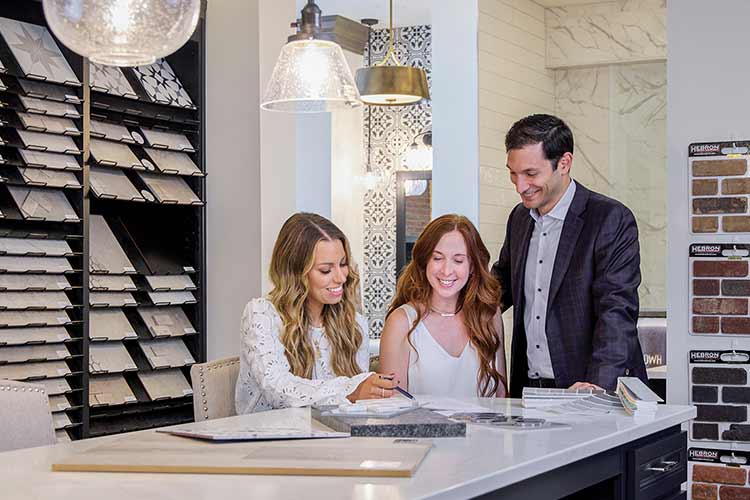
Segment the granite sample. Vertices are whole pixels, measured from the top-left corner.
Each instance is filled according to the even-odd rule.
[[[456,422],[429,409],[421,408],[390,418],[385,418],[334,416],[326,416],[322,415],[326,408],[322,407],[317,409],[313,408],[313,418],[337,432],[350,432],[352,437],[393,437],[416,438],[461,437],[466,436],[466,424],[462,422]]]

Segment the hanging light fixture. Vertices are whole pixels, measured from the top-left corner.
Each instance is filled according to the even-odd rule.
[[[96,63],[115,66],[135,66],[151,64],[158,58],[169,55],[185,44],[195,30],[200,16],[200,0],[43,0],[44,13],[51,30],[68,48]]]
[[[361,95],[361,99],[365,104],[389,106],[399,106],[413,104],[430,98],[426,74],[421,68],[403,66],[396,55],[394,47],[393,8],[393,0],[390,0],[390,38],[388,51],[384,59],[374,66],[358,69],[356,76],[357,86]],[[393,61],[394,65],[388,65],[389,61]]]
[[[333,35],[321,31],[321,10],[313,0],[309,0],[301,12],[301,23],[297,24],[298,32],[288,38],[288,42],[282,49],[268,85],[261,106],[265,110],[304,113],[325,112],[337,109],[359,106],[359,96],[350,70],[340,46],[333,41]]]
[[[428,130],[417,135],[410,146],[405,153],[403,164],[407,170],[432,170],[432,131]]]

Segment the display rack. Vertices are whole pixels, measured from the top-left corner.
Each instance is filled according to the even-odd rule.
[[[196,34],[179,51],[147,68],[119,68],[94,65],[65,48],[47,29],[41,3],[36,0],[4,0],[0,6],[0,377],[40,383],[47,388],[58,440],[77,439],[192,421],[191,363],[205,361],[205,247],[204,46],[205,5]]]

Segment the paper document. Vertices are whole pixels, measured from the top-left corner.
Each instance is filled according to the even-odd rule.
[[[490,411],[486,407],[470,402],[464,401],[460,399],[433,396],[429,395],[415,395],[415,398],[422,403],[424,408],[434,410],[449,411],[453,413],[458,412],[485,412]]]

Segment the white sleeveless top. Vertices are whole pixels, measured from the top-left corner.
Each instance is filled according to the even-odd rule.
[[[479,369],[479,359],[476,351],[469,341],[459,357],[452,356],[433,338],[422,320],[411,334],[411,341],[417,352],[410,346],[410,351],[408,374],[408,391],[413,394],[463,398],[468,397],[477,397],[477,380]],[[416,319],[417,314],[415,309],[408,303],[399,307],[406,312],[410,328]]]

